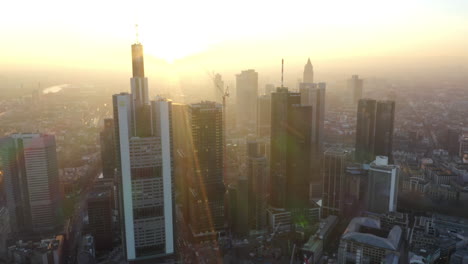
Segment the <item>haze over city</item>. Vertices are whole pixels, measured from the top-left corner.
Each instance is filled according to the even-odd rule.
[[[137,264],[156,263],[217,264],[221,263],[288,264],[466,264],[468,258],[468,2],[464,0],[326,1],[215,1],[211,0],[189,1],[68,1],[46,0],[42,1],[10,1],[0,4],[0,125],[0,264]]]

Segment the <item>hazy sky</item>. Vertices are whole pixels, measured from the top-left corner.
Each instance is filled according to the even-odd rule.
[[[275,63],[282,57],[303,62],[310,56],[313,62],[340,58],[386,56],[420,57],[429,56],[466,56],[468,45],[468,0],[462,0],[359,0],[257,1],[247,0],[225,1],[216,0],[178,1],[109,1],[87,0],[71,1],[57,0],[19,1],[3,1],[0,6],[3,12],[0,18],[0,67],[19,67],[54,66],[85,69],[129,69],[130,44],[135,40],[134,24],[139,23],[140,40],[145,45],[145,53],[172,63],[202,57],[206,63],[203,67],[213,68],[211,64],[224,62],[240,69],[256,67],[258,63]]]

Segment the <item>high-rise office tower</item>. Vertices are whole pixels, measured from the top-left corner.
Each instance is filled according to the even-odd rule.
[[[55,138],[53,135],[38,134],[14,134],[9,137],[4,138],[0,140],[0,168],[4,176],[8,209],[10,214],[10,221],[13,232],[51,233],[55,232],[60,228],[63,218],[61,207],[61,197],[59,191],[58,171]]]
[[[223,127],[223,110],[222,105],[217,103],[204,101],[196,104],[191,104],[189,108],[189,121],[191,129],[191,137],[194,156],[194,165],[195,171],[190,180],[189,200],[190,208],[190,219],[189,223],[193,236],[200,239],[206,236],[214,236],[225,229],[224,204],[224,199],[225,189],[223,179],[223,154],[224,150],[223,141],[224,134]]]
[[[87,199],[87,207],[89,227],[90,231],[94,238],[95,242],[96,249],[101,250],[112,250],[113,234],[112,226],[113,222],[112,220],[113,214],[113,190],[112,186],[102,186],[100,187],[95,187],[90,193]]]
[[[461,132],[459,128],[453,127],[449,127],[447,131],[446,146],[447,149],[450,155],[453,156],[459,155],[459,139]]]
[[[388,157],[384,156],[377,156],[375,161],[370,164],[368,178],[367,207],[367,211],[379,213],[393,212],[397,210],[397,198],[398,194],[399,170],[398,166],[388,164]]]
[[[267,189],[267,159],[259,153],[259,147],[257,141],[247,141],[247,170],[248,192],[248,216],[250,229],[257,230],[263,230],[266,226],[267,222],[266,215],[267,195],[266,197]]]
[[[257,111],[257,136],[261,137],[268,136],[270,132],[271,116],[271,94],[266,94],[268,95],[263,95],[258,97],[257,106],[258,106]]]
[[[370,99],[360,99],[357,112],[356,142],[355,152],[356,159],[360,161],[371,161],[375,157],[374,152],[375,129],[376,109],[376,100]]]
[[[308,199],[309,185],[311,174],[311,140],[312,126],[310,120],[312,113],[312,106],[300,106],[301,97],[300,93],[295,93],[289,92],[287,88],[278,88],[276,93],[272,93],[271,124],[271,144],[270,167],[270,203],[273,207],[290,209],[308,207]]]
[[[312,144],[313,158],[318,161],[323,153],[323,139],[324,135],[323,132],[324,128],[325,110],[325,97],[326,83],[320,83],[317,84],[313,83],[301,83],[300,86],[301,101],[301,105],[308,106],[312,106],[312,114],[310,118],[312,126],[311,143]]]
[[[272,92],[276,91],[275,90],[275,86],[272,84],[266,84],[265,87],[265,95],[266,95],[270,96]]]
[[[376,118],[375,122],[375,126],[374,155],[388,156],[390,163],[393,159],[392,151],[393,137],[394,124],[395,112],[395,101],[377,101]]]
[[[393,134],[395,110],[395,102],[391,101],[378,101],[371,99],[361,99],[359,102],[357,116],[356,141],[356,158],[360,161],[365,162],[369,162],[377,155],[387,156],[391,162],[392,160],[392,154]]]
[[[352,94],[353,102],[354,105],[357,105],[359,101],[362,97],[363,89],[363,80],[358,77],[360,76],[356,75],[352,75],[351,79],[348,80],[348,92],[349,90]]]
[[[310,57],[304,67],[303,79],[303,83],[314,83],[314,78],[313,67],[311,63],[310,59]]]
[[[322,207],[322,217],[326,217],[329,215],[340,215],[343,213],[343,209],[346,186],[345,178],[346,174],[346,166],[349,156],[349,152],[343,149],[337,148],[331,148],[324,152],[323,177],[323,184]]]
[[[236,102],[237,112],[236,121],[239,126],[244,126],[256,123],[257,108],[258,86],[258,74],[254,69],[250,69],[241,72],[241,73],[236,75]]]
[[[147,80],[144,76],[143,55],[143,47],[139,42],[132,46],[132,56],[133,76],[131,80],[132,94],[124,93],[113,95],[114,118],[117,160],[117,180],[119,188],[120,214],[122,226],[123,247],[127,261],[133,263],[141,260],[165,258],[175,253],[174,238],[175,229],[174,192],[172,170],[172,146],[171,101],[160,98],[150,102],[148,96]]]
[[[101,159],[103,171],[103,177],[107,179],[113,179],[116,166],[115,142],[114,137],[115,130],[114,123],[112,118],[105,118],[104,121],[104,127],[100,134],[101,155]]]

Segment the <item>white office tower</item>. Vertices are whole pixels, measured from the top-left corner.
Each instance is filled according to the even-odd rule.
[[[367,210],[376,213],[380,213],[393,212],[397,210],[398,182],[398,177],[399,167],[396,165],[392,165],[388,164],[388,157],[384,156],[377,156],[375,161],[370,164],[368,180],[368,189]]]
[[[174,190],[172,172],[171,102],[161,98],[151,101],[147,100],[148,93],[146,84],[141,87],[138,83],[134,88],[133,84],[147,79],[141,75],[143,64],[134,67],[134,78],[132,78],[132,91],[138,94],[121,93],[113,96],[114,117],[117,145],[116,151],[117,155],[119,178],[119,194],[124,252],[129,263],[136,263],[142,261],[162,261],[173,256],[175,252],[174,241],[175,228],[174,223]],[[142,44],[133,44],[132,51],[133,57],[142,54],[142,46],[137,49],[133,46]],[[142,57],[139,61],[134,58],[133,62],[142,63]],[[135,77],[135,68],[140,74]]]

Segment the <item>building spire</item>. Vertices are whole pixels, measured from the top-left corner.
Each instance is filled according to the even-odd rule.
[[[283,85],[283,81],[284,67],[284,60],[282,57],[282,61],[281,76],[281,88],[285,87]]]
[[[135,24],[135,29],[136,39],[135,43],[138,44],[139,42],[139,37],[138,24]]]
[[[310,56],[304,68],[303,81],[303,83],[313,83],[313,67],[310,60]]]

